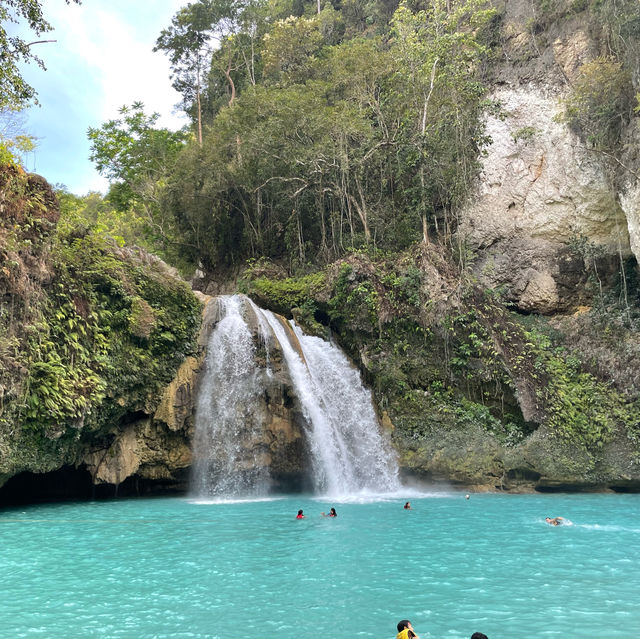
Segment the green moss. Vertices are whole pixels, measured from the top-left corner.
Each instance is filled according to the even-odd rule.
[[[186,284],[173,278],[160,263],[139,252],[122,250],[110,237],[94,230],[76,228],[67,230],[54,237],[44,256],[51,275],[46,287],[38,291],[28,308],[20,308],[19,315],[0,323],[0,331],[13,331],[20,359],[13,363],[27,373],[23,380],[17,379],[11,396],[6,397],[0,413],[0,425],[14,423],[31,432],[54,436],[59,442],[80,439],[82,431],[94,431],[111,426],[126,411],[150,410],[184,357],[193,352],[200,319],[200,304]],[[0,353],[3,367],[12,363]]]
[[[292,308],[302,308],[309,304],[324,288],[326,284],[326,276],[324,272],[318,272],[312,274],[296,278],[274,279],[262,276],[255,279],[244,279],[239,287],[241,291],[254,297],[267,307],[279,313],[289,315]]]
[[[583,370],[579,360],[561,347],[553,347],[550,339],[541,333],[531,332],[531,340],[536,345],[539,367],[549,382],[539,389],[539,393],[544,399],[547,415],[547,423],[552,433],[567,441],[575,443],[587,449],[597,448],[611,440],[618,427],[622,427],[632,432],[636,431],[640,422],[639,402],[627,402],[620,393]]]

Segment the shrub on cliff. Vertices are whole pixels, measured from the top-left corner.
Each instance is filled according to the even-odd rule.
[[[6,435],[28,432],[50,439],[73,441],[82,440],[84,432],[113,427],[125,412],[152,410],[160,392],[185,357],[192,352],[200,318],[200,305],[186,283],[180,281],[164,263],[139,249],[122,248],[99,228],[65,223],[54,233],[58,212],[56,199],[47,183],[37,176],[29,176],[17,168],[4,173],[11,186],[2,190],[3,223],[0,227],[0,370],[0,444],[7,446]]]
[[[613,150],[617,144],[623,128],[630,118],[634,94],[630,73],[618,62],[609,58],[598,58],[583,66],[570,94],[565,101],[564,118],[570,127],[584,139],[592,147],[601,150]]]

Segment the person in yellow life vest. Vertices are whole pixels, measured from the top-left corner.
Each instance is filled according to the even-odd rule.
[[[414,631],[411,622],[408,620],[401,620],[397,625],[398,633],[396,639],[413,639],[411,638],[419,639],[417,635]]]

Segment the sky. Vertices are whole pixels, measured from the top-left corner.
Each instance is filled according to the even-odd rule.
[[[119,107],[138,101],[143,101],[147,113],[160,112],[159,125],[175,130],[184,125],[186,120],[174,109],[180,98],[171,86],[169,62],[162,52],[153,53],[152,49],[162,29],[168,27],[174,14],[188,0],[83,0],[82,5],[67,4],[62,0],[42,0],[43,12],[46,20],[54,27],[53,31],[43,34],[39,39],[56,39],[55,43],[35,45],[34,50],[48,68],[43,72],[34,63],[22,67],[23,76],[37,90],[40,106],[27,110],[23,129],[37,138],[37,149],[25,157],[25,169],[42,175],[52,184],[61,184],[80,196],[94,190],[105,192],[108,184],[97,172],[89,159],[90,147],[87,137],[87,129],[100,127],[106,121],[117,118]],[[21,30],[21,35],[29,41],[38,38]]]

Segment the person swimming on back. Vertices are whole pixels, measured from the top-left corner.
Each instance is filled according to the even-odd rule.
[[[332,507],[329,512],[330,513],[326,514],[323,511],[321,514],[322,516],[329,517],[337,517],[337,515],[336,511],[334,507]]]
[[[563,525],[565,522],[564,518],[560,517],[553,517],[555,518],[546,517],[545,520],[547,523],[554,526]]]
[[[305,518],[304,514],[302,509],[300,509],[297,514],[296,519],[300,519]]]

